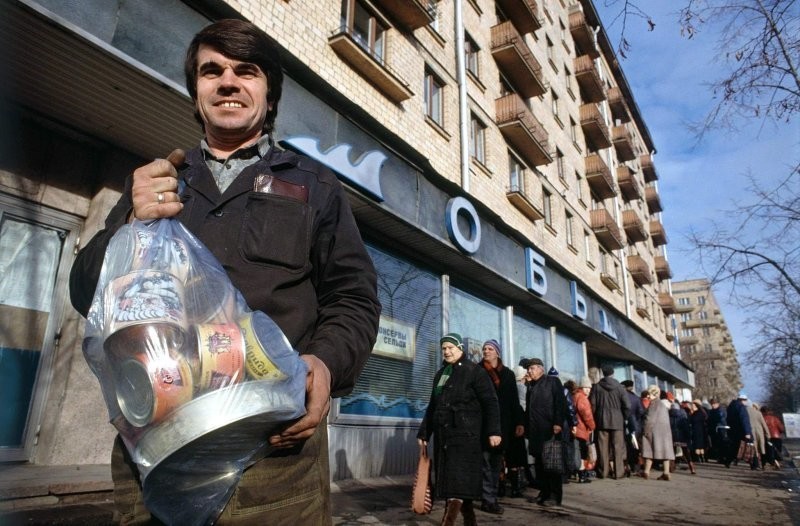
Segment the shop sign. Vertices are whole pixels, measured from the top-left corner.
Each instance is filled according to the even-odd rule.
[[[416,342],[414,326],[399,321],[384,315],[380,317],[377,339],[373,351],[374,354],[386,357],[409,361],[413,361],[415,356]]]
[[[570,281],[571,305],[571,312],[574,317],[586,323],[588,315],[588,306],[585,298],[578,290],[577,281]],[[603,307],[599,307],[597,312],[599,325],[597,329],[616,341],[618,337],[616,331],[611,321],[610,317]]]
[[[294,136],[281,141],[281,144],[297,150],[327,166],[347,181],[379,202],[384,201],[380,183],[380,170],[387,156],[378,150],[372,150],[365,152],[353,163],[350,159],[350,153],[352,148],[350,144],[339,144],[324,152],[320,152],[318,139],[304,136]]]

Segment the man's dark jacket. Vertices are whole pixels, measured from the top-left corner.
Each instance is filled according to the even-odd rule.
[[[644,416],[645,410],[640,397],[634,393],[626,390],[628,397],[630,409],[628,417],[628,432],[638,435],[642,434],[643,428]]]
[[[526,418],[527,434],[529,441],[529,451],[534,455],[540,454],[544,442],[552,438],[554,425],[563,426],[568,416],[567,402],[564,392],[563,386],[557,377],[544,375],[537,380],[527,383],[526,402]]]
[[[621,384],[611,376],[606,376],[591,388],[589,399],[591,404],[597,430],[623,430],[630,411],[630,405],[627,392]]]
[[[300,353],[317,355],[326,365],[332,374],[332,395],[340,396],[350,391],[369,356],[375,340],[380,310],[376,289],[376,273],[362,241],[342,186],[331,171],[312,159],[272,147],[262,159],[244,169],[225,192],[221,195],[199,147],[189,151],[185,165],[179,169],[179,175],[186,185],[180,196],[185,208],[176,216],[219,260],[236,288],[242,293],[250,309],[263,311],[274,320]],[[77,256],[70,277],[71,300],[77,311],[86,316],[96,288],[105,250],[111,237],[125,222],[132,209],[131,192],[132,177],[128,177],[123,195],[107,217],[105,226]],[[274,178],[270,193],[253,191],[256,177]]]

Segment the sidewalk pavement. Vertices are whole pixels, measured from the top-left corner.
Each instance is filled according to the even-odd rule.
[[[491,515],[476,509],[478,524],[528,525],[536,523],[559,525],[625,525],[681,524],[733,526],[748,525],[800,524],[800,474],[795,466],[800,466],[800,438],[784,442],[791,455],[784,462],[781,470],[752,471],[745,465],[726,467],[716,463],[697,464],[697,475],[691,475],[682,464],[669,482],[636,478],[594,480],[591,484],[568,483],[564,487],[563,506],[542,507],[523,499],[504,498],[499,501],[505,509],[504,515]],[[410,508],[412,476],[399,476],[334,482],[332,486],[333,522],[335,526],[388,525],[392,526],[435,525],[440,523],[444,504],[436,500],[432,514],[423,516],[415,515]],[[40,508],[3,512],[0,507],[0,526],[43,525],[57,525],[104,526],[112,524],[113,503],[108,498],[100,503],[68,505],[56,508],[48,507],[44,500]],[[536,497],[536,490],[527,489],[526,497]]]
[[[610,479],[596,480],[589,484],[571,483],[564,485],[563,506],[542,507],[523,499],[501,498],[500,503],[505,509],[504,515],[493,515],[476,510],[478,524],[528,525],[542,522],[555,525],[650,525],[655,524],[736,525],[753,525],[800,524],[800,481],[795,467],[785,462],[781,470],[754,471],[743,465],[726,468],[720,463],[697,464],[697,475],[691,475],[682,463],[670,481],[646,480],[636,477],[614,480]],[[443,503],[436,500],[432,514],[425,516],[416,515],[410,510],[411,478],[387,478],[339,482],[333,494],[334,526],[376,525],[439,525],[443,512]],[[538,491],[531,489],[525,491],[526,496],[535,497]]]

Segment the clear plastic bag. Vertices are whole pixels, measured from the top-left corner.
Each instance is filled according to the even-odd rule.
[[[116,427],[139,471],[145,503],[151,513],[167,524],[195,525],[212,524],[230,498],[245,468],[270,452],[267,437],[278,428],[304,415],[306,366],[277,325],[263,312],[250,310],[215,257],[176,219],[164,219],[146,223],[136,221],[123,227],[111,238],[88,317],[83,345],[84,357],[99,380],[112,424]]]

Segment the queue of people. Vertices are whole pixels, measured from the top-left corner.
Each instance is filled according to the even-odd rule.
[[[461,515],[466,526],[478,525],[474,502],[481,501],[480,510],[497,515],[504,513],[498,497],[523,498],[526,486],[540,490],[527,501],[543,506],[562,506],[564,482],[588,483],[595,479],[637,476],[648,480],[654,468],[662,472],[655,480],[670,481],[678,462],[685,462],[691,475],[697,474],[697,465],[715,459],[728,467],[737,460],[740,441],[754,442],[753,469],[768,464],[779,467],[783,424],[769,409],[750,404],[743,393],[726,408],[716,400],[683,402],[653,384],[636,396],[632,380],[616,381],[612,367],[603,367],[603,378],[593,385],[588,376],[577,382],[570,377],[563,385],[555,368],[547,372],[540,358],[523,358],[513,370],[502,362],[502,345],[494,338],[483,343],[481,364],[475,364],[466,355],[460,334],[450,332],[440,339],[443,361],[434,379],[430,401],[416,437],[423,448],[433,438],[434,496],[446,502],[441,525],[453,525]]]

